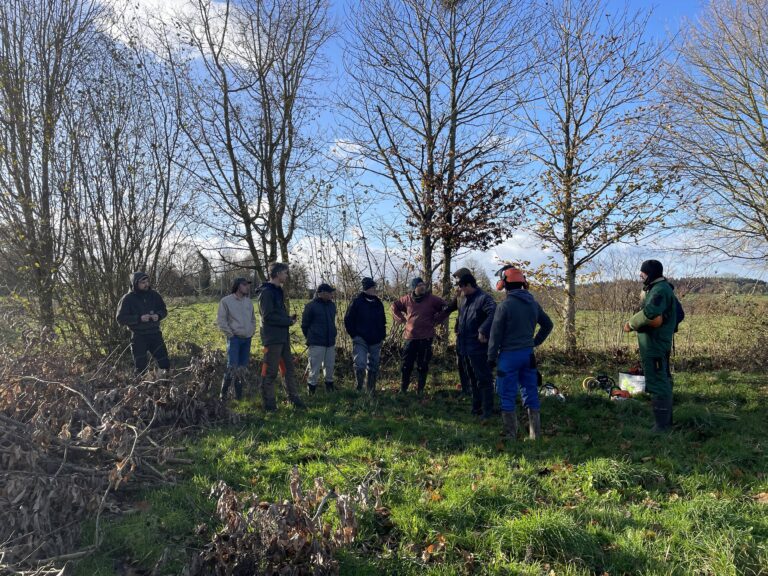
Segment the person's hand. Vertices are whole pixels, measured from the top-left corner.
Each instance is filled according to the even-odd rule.
[[[156,322],[159,321],[159,315],[157,314],[153,314],[152,316],[152,320]]]
[[[495,370],[497,365],[497,361],[494,359],[490,359],[490,357],[487,361],[487,365],[491,371]]]
[[[292,325],[296,323],[297,319],[297,315],[295,314],[294,314],[290,316],[291,324]]]
[[[632,331],[631,327],[629,323],[630,322],[626,322],[623,327],[623,331],[626,333],[628,333]]]
[[[141,322],[149,322],[152,318],[153,317],[149,314],[145,314],[140,317]]]
[[[478,339],[480,343],[487,343],[489,338],[482,333],[478,333]]]

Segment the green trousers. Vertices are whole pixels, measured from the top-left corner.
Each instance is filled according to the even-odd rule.
[[[670,369],[670,353],[647,352],[641,351],[641,361],[645,377],[646,391],[651,394],[660,398],[672,397],[672,377]]]

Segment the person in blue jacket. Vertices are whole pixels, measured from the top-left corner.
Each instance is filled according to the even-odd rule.
[[[534,440],[540,439],[541,431],[537,370],[534,348],[544,342],[552,330],[554,324],[528,290],[528,284],[522,271],[510,266],[506,266],[499,271],[498,290],[506,290],[507,297],[498,307],[492,324],[488,349],[488,363],[492,370],[498,363],[497,378],[497,389],[501,402],[503,434],[509,441],[516,438],[518,425],[515,411],[517,394],[520,387],[524,407],[528,410],[529,424],[529,437]]]

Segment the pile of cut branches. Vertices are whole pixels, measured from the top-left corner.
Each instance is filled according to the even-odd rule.
[[[291,574],[299,576],[308,575],[332,575],[338,573],[338,564],[334,557],[334,551],[355,541],[358,531],[356,511],[372,508],[383,510],[380,500],[382,489],[378,471],[374,471],[363,479],[353,494],[336,494],[334,490],[327,488],[322,478],[315,478],[312,489],[303,494],[298,469],[294,466],[290,480],[292,502],[272,503],[259,500],[255,494],[240,496],[224,482],[217,483],[211,490],[211,497],[217,499],[217,516],[223,525],[213,536],[201,554],[192,558],[185,571],[185,576],[250,576]],[[332,499],[336,500],[337,526],[333,526],[322,516],[326,505]],[[205,525],[198,528],[200,535],[209,530]]]
[[[186,463],[175,446],[191,431],[215,422],[232,421],[235,417],[208,389],[212,380],[204,363],[162,379],[141,381],[105,363],[89,374],[76,361],[26,350],[19,357],[0,359],[0,515],[4,520],[0,525],[0,573],[26,573],[41,566],[61,566],[62,562],[85,555],[97,547],[100,539],[99,521],[104,511],[119,512],[121,495],[134,484],[143,486],[174,482],[173,466]],[[86,519],[96,519],[96,534],[93,546],[78,551],[80,542],[79,526]]]

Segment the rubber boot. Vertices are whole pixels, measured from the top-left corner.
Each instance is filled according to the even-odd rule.
[[[307,385],[309,395],[314,395],[317,389],[317,385],[308,384],[308,387]]]
[[[502,411],[502,435],[504,439],[512,441],[516,440],[518,429],[518,423],[517,416],[515,411]]]
[[[406,394],[409,388],[410,382],[410,374],[407,375],[401,372],[401,378],[400,393],[402,394]]]
[[[377,371],[369,371],[367,375],[367,391],[371,394],[375,394]]]
[[[365,383],[366,370],[355,370],[356,386],[356,391],[362,391]]]
[[[529,431],[529,439],[534,440],[539,440],[541,436],[540,410],[529,409],[528,408]]]
[[[417,374],[417,384],[418,382],[417,394],[420,396],[423,396],[426,385],[427,379],[427,371],[423,372],[423,374],[420,370]]]
[[[289,401],[295,408],[299,409],[303,409],[307,406],[305,404],[299,396],[289,396]]]
[[[487,420],[491,418],[493,414],[494,404],[494,395],[493,390],[490,386],[486,386],[480,390],[482,401],[482,411],[481,420]]]
[[[332,381],[326,381],[325,383],[325,387],[327,392],[334,392],[335,390],[334,382]]]
[[[235,398],[238,400],[242,400],[243,396],[243,385],[242,376],[238,374],[234,376],[233,380],[235,393]]]
[[[662,397],[654,396],[652,399],[652,405],[655,423],[652,429],[652,433],[663,433],[667,432],[671,429],[672,399],[671,397]]]
[[[233,378],[232,373],[228,368],[224,374],[221,387],[220,396],[219,396],[221,401],[226,401],[229,388]]]

